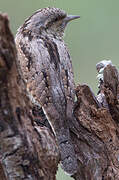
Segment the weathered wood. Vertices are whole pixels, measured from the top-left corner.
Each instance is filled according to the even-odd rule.
[[[6,180],[6,179],[3,168],[1,162],[0,164],[0,180]]]
[[[77,97],[77,101],[75,109],[75,115],[77,119],[79,126],[77,129],[79,138],[74,138],[74,142],[76,149],[77,157],[79,160],[79,168],[78,173],[73,177],[77,180],[90,180],[88,179],[95,180],[119,180],[119,150],[118,146],[119,142],[119,132],[118,119],[119,109],[118,98],[119,76],[117,71],[115,67],[109,64],[104,70],[103,74],[104,78],[104,82],[100,85],[100,95],[102,95],[102,101],[98,102],[95,96],[87,85],[79,85],[76,90]],[[104,107],[105,105],[104,100],[108,106]]]
[[[16,65],[16,61],[17,55],[15,46],[14,39],[9,29],[9,25],[7,16],[0,14],[0,75],[1,73],[0,80],[0,160],[6,176],[6,179],[12,180],[31,179],[35,180],[38,179],[44,179],[46,180],[51,179],[55,179],[55,176],[59,159],[59,152],[56,143],[55,138],[47,127],[40,127],[36,124],[32,122],[32,105],[29,101],[25,94],[25,90],[24,81],[20,77],[18,73]]]

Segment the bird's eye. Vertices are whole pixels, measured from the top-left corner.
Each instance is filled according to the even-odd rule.
[[[54,20],[54,22],[58,21],[58,20],[57,16]]]

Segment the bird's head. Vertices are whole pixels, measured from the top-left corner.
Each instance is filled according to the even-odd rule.
[[[46,34],[58,36],[63,36],[65,28],[68,22],[75,19],[80,18],[80,16],[67,15],[66,12],[58,8],[43,8],[45,9],[41,9],[36,12],[30,17],[27,19],[21,28],[25,33],[28,30],[33,31],[31,32],[38,34],[36,35]]]

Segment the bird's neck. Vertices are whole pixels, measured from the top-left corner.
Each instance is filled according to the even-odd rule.
[[[48,38],[47,37],[50,39],[54,39],[54,38],[59,40],[63,40],[63,37],[64,33],[59,31],[60,32],[56,31],[58,32],[54,31],[53,31],[49,29],[47,30],[45,30],[41,32],[41,36]]]

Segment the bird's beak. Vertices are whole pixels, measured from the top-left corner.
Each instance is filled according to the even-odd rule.
[[[79,17],[81,16],[73,15],[67,15],[67,16],[64,20],[66,24],[71,21],[75,19],[81,18]]]

